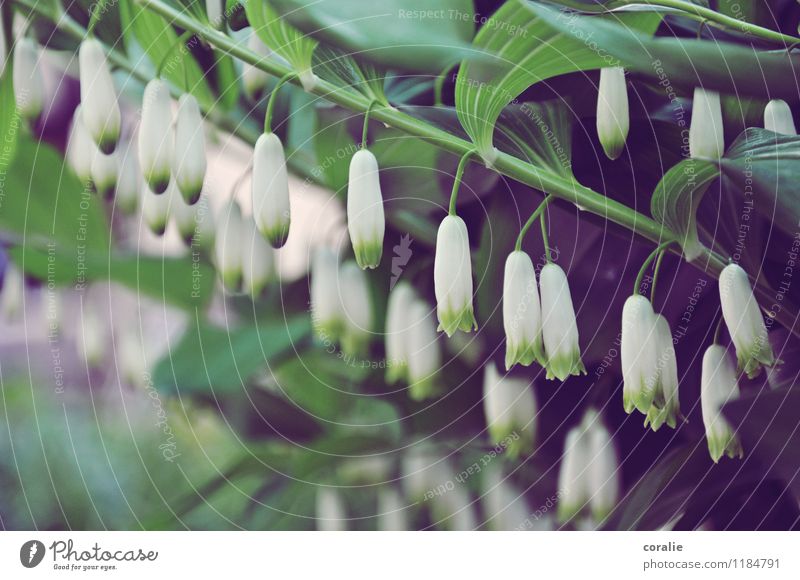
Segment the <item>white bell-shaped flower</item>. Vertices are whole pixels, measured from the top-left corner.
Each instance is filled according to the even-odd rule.
[[[179,97],[175,128],[175,136],[173,158],[173,175],[180,192],[187,204],[192,205],[199,199],[203,186],[207,166],[205,144],[203,118],[196,98],[190,94],[184,94]]]
[[[11,321],[17,318],[22,309],[25,285],[24,278],[20,270],[12,262],[7,262],[5,268],[2,272],[2,286],[0,286],[0,319],[7,321]]]
[[[623,67],[608,67],[600,69],[600,75],[597,106],[597,130],[599,139],[607,156],[611,159],[617,159],[624,148],[629,130],[629,106],[625,73]]]
[[[138,143],[139,161],[143,175],[151,190],[157,194],[163,193],[167,188],[170,182],[170,173],[174,139],[172,125],[171,97],[167,83],[159,79],[149,81],[144,91],[141,122],[140,121]]]
[[[224,22],[223,6],[226,4],[225,0],[205,0],[206,12],[209,22],[213,28],[220,30],[223,28]]]
[[[773,132],[786,135],[796,135],[797,133],[795,124],[791,109],[786,101],[779,99],[772,99],[766,106],[764,112],[764,128]]]
[[[739,397],[739,391],[734,366],[729,359],[725,347],[715,344],[706,349],[702,363],[701,388],[701,399],[702,413],[710,455],[714,462],[718,462],[722,455],[727,454],[730,458],[743,456],[743,450],[737,436],[721,412],[721,407],[726,403]]]
[[[771,366],[775,364],[775,357],[770,344],[765,324],[757,301],[753,293],[747,273],[737,264],[728,264],[719,276],[719,287],[721,306],[724,319],[732,340],[735,345],[739,371],[744,370],[751,379],[759,374],[762,366]]]
[[[635,409],[647,414],[654,399],[658,377],[658,367],[655,326],[655,316],[650,300],[638,294],[634,294],[627,299],[623,307],[620,351],[623,380],[623,400],[625,412],[630,413]]]
[[[724,154],[724,137],[722,112],[720,96],[717,92],[703,89],[698,87],[694,89],[694,94],[689,136],[689,142],[690,154],[692,158],[707,159],[714,161],[718,160]]]
[[[91,167],[92,182],[98,195],[105,199],[109,199],[113,197],[117,182],[119,167],[119,161],[116,152],[109,154],[104,154],[99,148],[95,147]]]
[[[435,469],[435,465],[441,458],[425,443],[419,443],[409,448],[403,457],[401,463],[401,484],[406,497],[412,502],[424,502],[431,489],[431,479]]]
[[[252,218],[244,218],[244,233],[242,249],[242,269],[244,290],[254,299],[258,298],[267,284],[275,274],[275,251],[264,239],[260,234]]]
[[[88,183],[92,178],[92,164],[94,157],[94,152],[97,148],[92,139],[83,121],[81,104],[77,106],[74,112],[67,144],[66,158],[73,171],[84,184]]]
[[[527,253],[520,251],[515,251],[510,253],[506,261],[503,285],[503,318],[506,341],[505,365],[507,370],[517,363],[528,366],[535,360],[543,364],[545,360],[543,351],[541,310],[537,280],[533,264]]]
[[[558,475],[558,489],[560,493],[557,512],[559,521],[565,522],[574,518],[587,507],[591,493],[588,475],[589,463],[591,459],[589,455],[584,424],[571,428],[566,437]]]
[[[427,475],[430,484],[429,490],[433,492],[431,503],[431,518],[435,526],[440,529],[452,531],[473,531],[478,529],[479,524],[472,499],[467,486],[458,481],[457,475],[449,459],[443,459],[431,465]]]
[[[353,155],[350,164],[347,197],[347,211],[348,231],[357,262],[364,269],[377,267],[381,259],[385,227],[385,219],[377,159],[371,152],[365,149],[361,149]]]
[[[400,280],[390,292],[388,298],[385,328],[386,381],[389,385],[408,377],[408,355],[406,333],[409,327],[409,309],[415,299],[415,293],[410,284]]]
[[[340,494],[336,489],[328,487],[321,487],[317,490],[316,499],[316,522],[317,530],[322,531],[345,531],[347,528],[347,519],[346,510]]]
[[[669,324],[663,315],[655,315],[653,330],[655,335],[655,350],[657,365],[658,379],[652,402],[645,421],[645,426],[650,426],[655,432],[665,423],[672,428],[676,428],[677,420],[680,415],[679,396],[679,382],[676,353]]]
[[[24,36],[16,42],[13,52],[13,82],[17,112],[24,118],[32,121],[37,119],[42,112],[44,100],[44,85],[39,60],[39,48],[35,41]]]
[[[403,499],[400,493],[393,487],[387,485],[380,488],[378,492],[377,507],[377,529],[381,531],[405,531],[409,529],[408,516],[409,507]]]
[[[534,393],[529,382],[520,378],[500,375],[492,362],[485,365],[483,387],[483,405],[490,439],[496,446],[504,448],[507,455],[512,458],[532,453],[534,448],[536,429],[537,406]]]
[[[254,216],[260,232],[274,248],[281,248],[287,240],[290,227],[290,200],[287,169],[283,146],[279,137],[272,132],[259,136],[254,150],[252,184],[252,199]]]
[[[117,153],[118,165],[118,175],[115,196],[115,207],[119,209],[123,214],[131,215],[136,211],[141,190],[140,171],[134,146],[129,141],[124,147],[120,147]]]
[[[544,349],[547,360],[547,378],[563,380],[570,375],[587,374],[581,358],[577,323],[568,282],[566,275],[561,267],[553,263],[548,263],[542,269],[540,275],[540,284]]]
[[[612,439],[611,434],[605,426],[596,411],[589,410],[583,420],[585,432],[583,437],[587,447],[587,458],[589,462],[586,468],[587,483],[586,488],[589,492],[589,505],[595,522],[600,523],[607,517],[617,504],[621,491],[619,463],[616,451]]]
[[[349,261],[340,266],[338,280],[338,294],[341,301],[341,309],[343,320],[343,330],[341,338],[342,349],[347,355],[358,356],[365,354],[367,350],[371,333],[373,320],[372,311],[372,303],[367,276],[355,262]]]
[[[193,205],[188,205],[181,200],[175,201],[171,213],[174,218],[178,231],[186,246],[208,249],[213,247],[215,238],[215,231],[213,215],[207,196],[203,196]]]
[[[472,304],[473,286],[469,240],[466,225],[460,217],[448,214],[442,221],[438,229],[434,267],[434,277],[439,325],[438,330],[442,330],[451,337],[458,329],[467,332],[477,328]]]
[[[252,101],[258,101],[263,95],[269,81],[270,75],[261,69],[248,63],[244,63],[242,75],[244,92],[248,99]],[[251,32],[247,45],[249,50],[265,59],[272,55],[272,51],[261,40],[255,32]]]
[[[216,267],[225,288],[232,292],[238,292],[242,285],[243,268],[242,261],[242,248],[245,241],[245,225],[239,205],[235,200],[230,200],[219,216],[219,222],[215,240],[215,261]]]
[[[105,358],[107,345],[109,344],[110,330],[107,320],[102,318],[94,309],[88,301],[82,308],[75,338],[75,343],[79,354],[88,368],[96,368],[102,365]]]
[[[84,122],[95,143],[103,153],[108,154],[114,151],[120,136],[121,122],[121,115],[116,91],[103,47],[97,39],[91,38],[82,41],[79,52],[80,83]]]
[[[338,340],[342,333],[344,325],[342,307],[338,294],[339,282],[339,261],[335,252],[330,248],[322,246],[316,249],[313,255],[311,267],[310,295],[313,326],[319,338],[326,343],[333,343]]]
[[[159,236],[163,235],[166,230],[172,212],[170,207],[173,203],[174,196],[171,192],[175,187],[170,185],[167,192],[163,194],[156,194],[152,192],[146,184],[143,184],[142,203],[142,215],[145,222],[149,229],[155,234]]]
[[[407,370],[410,398],[418,401],[434,397],[440,394],[442,385],[438,375],[441,365],[441,353],[432,310],[427,303],[422,300],[412,300],[406,312],[408,327],[404,333],[405,349],[408,359]]]
[[[526,501],[521,489],[513,484],[500,467],[493,466],[484,470],[481,482],[482,488],[481,504],[488,528],[495,531],[517,531],[521,530],[546,527],[545,522],[540,522],[535,527],[534,522],[529,522],[533,513]]]
[[[142,339],[137,331],[138,327],[126,329],[114,334],[120,334],[115,340],[116,354],[115,359],[118,365],[118,370],[120,377],[131,385],[140,386],[146,385],[148,371],[148,367]]]

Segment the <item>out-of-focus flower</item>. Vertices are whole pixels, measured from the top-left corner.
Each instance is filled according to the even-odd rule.
[[[78,328],[78,334],[75,338],[78,351],[86,365],[91,368],[99,367],[103,362],[106,352],[106,346],[109,341],[109,329],[107,321],[101,318],[90,303],[85,303],[81,311],[80,324]]]
[[[654,332],[658,379],[652,403],[647,413],[645,424],[656,431],[665,423],[672,428],[676,427],[677,419],[680,415],[679,400],[679,380],[676,355],[669,324],[664,316],[657,314],[654,319],[653,332]]]
[[[769,341],[766,327],[757,301],[754,295],[746,272],[736,264],[728,264],[719,276],[719,287],[721,306],[724,319],[732,340],[735,346],[739,370],[744,370],[751,379],[759,374],[762,366],[771,366],[775,364],[775,358]]]
[[[149,229],[155,234],[159,236],[163,235],[168,225],[171,213],[171,205],[175,196],[169,192],[162,194],[156,194],[152,192],[146,184],[143,184],[142,203],[142,215],[145,222]],[[175,188],[170,184],[169,189]]]
[[[545,353],[547,360],[547,378],[563,380],[570,375],[587,374],[581,359],[577,323],[566,274],[559,266],[553,263],[548,263],[541,269],[540,280],[543,337]]]
[[[438,229],[434,267],[434,277],[439,325],[438,330],[444,330],[449,337],[459,330],[469,332],[477,327],[474,315],[472,300],[473,288],[470,251],[467,227],[459,216],[449,215],[443,219]]]
[[[69,164],[73,171],[84,184],[88,182],[92,179],[92,165],[94,157],[94,153],[97,148],[87,130],[82,118],[82,106],[78,105],[74,112],[67,145],[66,157]]]
[[[582,511],[588,502],[588,498],[590,494],[586,472],[589,463],[588,450],[585,440],[585,430],[583,424],[569,430],[565,439],[564,449],[559,470],[558,485],[559,500],[558,505],[558,519],[563,522],[571,520]]]
[[[481,504],[488,528],[497,531],[519,531],[531,529],[543,530],[549,527],[546,518],[540,521],[532,520],[532,513],[522,491],[512,483],[500,467],[494,466],[483,470]]]
[[[504,446],[508,456],[512,458],[530,454],[533,450],[535,440],[537,407],[534,393],[528,381],[499,374],[493,363],[489,362],[485,367],[483,387],[483,404],[490,438],[495,445]]]
[[[455,472],[449,459],[444,459],[433,466],[431,484],[431,490],[444,490],[434,495],[431,501],[431,519],[438,528],[454,531],[472,531],[478,529],[479,524],[475,510],[475,506],[469,493],[467,486],[457,482]]]
[[[98,194],[105,199],[109,199],[113,197],[118,177],[119,161],[116,152],[106,155],[98,148],[94,148],[94,153],[91,168],[92,181]]]
[[[585,431],[584,435],[588,450],[587,483],[586,487],[590,493],[589,503],[594,521],[599,523],[608,516],[618,502],[621,488],[619,472],[619,464],[617,454],[613,444],[611,435],[595,410],[589,410],[582,421]]]
[[[318,531],[345,531],[347,528],[347,519],[345,507],[339,492],[332,488],[326,487],[321,487],[317,489],[316,502],[316,523]]]
[[[361,149],[353,155],[350,164],[347,197],[347,210],[348,230],[352,246],[359,266],[365,269],[377,267],[381,259],[385,227],[385,218],[380,184],[378,163],[374,155],[366,149]]]
[[[242,270],[244,290],[255,300],[260,295],[264,288],[275,274],[275,258],[274,251],[259,233],[252,218],[244,218],[243,223],[244,228],[242,244]]]
[[[206,249],[213,248],[215,237],[215,231],[213,215],[206,196],[202,196],[195,205],[188,205],[179,200],[174,201],[171,213],[174,218],[179,234],[186,245]]]
[[[245,242],[245,226],[239,204],[234,200],[230,200],[221,214],[215,239],[215,257],[216,267],[225,288],[232,292],[236,292],[240,290],[242,283],[243,270],[242,265],[242,247]]]
[[[381,531],[404,531],[409,529],[407,510],[407,506],[399,492],[392,486],[386,485],[378,490],[377,513],[377,528]]]
[[[658,379],[658,368],[655,327],[655,316],[649,299],[635,293],[627,299],[624,305],[622,315],[621,346],[621,363],[623,378],[623,400],[625,412],[631,413],[635,408],[646,415],[651,407]]]
[[[20,270],[12,262],[7,262],[2,277],[2,285],[0,288],[0,318],[5,321],[10,321],[16,318],[21,311],[23,302],[24,288],[24,279]]]
[[[175,130],[175,149],[173,153],[174,168],[173,173],[175,181],[186,203],[192,206],[199,199],[203,186],[206,170],[206,157],[203,120],[198,103],[195,97],[189,94],[184,94],[179,98]]]
[[[205,0],[206,12],[210,25],[217,29],[222,29],[224,23],[223,6],[224,0]]]
[[[312,260],[311,271],[310,294],[313,326],[321,340],[334,342],[340,338],[344,325],[341,304],[337,291],[339,284],[339,260],[333,250],[327,247],[320,247],[315,250]]]
[[[126,329],[119,333],[119,337],[115,341],[117,349],[116,360],[118,363],[118,370],[122,379],[135,386],[144,386],[146,383],[146,377],[148,373],[148,368],[145,356],[143,344],[141,338],[134,329]]]
[[[600,142],[607,156],[611,159],[617,159],[624,148],[629,129],[629,108],[625,73],[623,67],[609,67],[601,69],[597,105],[597,129]]]
[[[111,154],[115,149],[120,136],[121,122],[121,115],[116,91],[106,58],[105,52],[99,41],[90,37],[82,42],[79,51],[79,59],[81,98],[84,122],[95,143],[104,154]]]
[[[766,106],[764,112],[764,125],[765,129],[781,134],[788,135],[796,135],[797,133],[791,109],[785,101],[780,99],[772,99]]]
[[[39,60],[39,48],[35,41],[26,37],[18,39],[13,50],[13,81],[17,111],[23,117],[29,120],[36,120],[42,112],[44,97],[44,87]]]
[[[8,57],[6,41],[5,28],[4,20],[0,12],[0,77],[4,74],[6,66],[7,57]]]
[[[342,461],[337,472],[340,479],[349,485],[378,485],[387,482],[392,476],[393,463],[386,454],[373,454],[354,457]]]
[[[353,356],[363,355],[367,350],[372,328],[372,301],[370,296],[369,285],[366,275],[356,263],[352,261],[343,263],[339,270],[338,290],[343,320],[343,329],[341,337],[342,350],[347,354]]]
[[[714,344],[707,349],[704,355],[702,363],[701,388],[701,399],[702,413],[710,455],[714,462],[718,462],[722,455],[727,454],[730,458],[743,456],[743,450],[737,436],[721,412],[721,407],[726,403],[739,397],[739,390],[735,372],[724,346]]]
[[[718,160],[724,153],[724,140],[722,112],[719,93],[712,91],[708,91],[698,87],[694,91],[693,105],[689,136],[689,142],[690,154],[692,158],[707,159],[714,161]]]
[[[409,283],[401,281],[389,292],[385,329],[386,379],[387,384],[393,384],[402,379],[407,379],[408,351],[409,344],[405,334],[409,327],[409,309],[415,298],[414,291]]]
[[[506,350],[505,363],[507,371],[517,363],[527,366],[536,360],[543,364],[545,363],[542,338],[542,318],[538,287],[533,263],[527,253],[520,251],[514,251],[508,255],[505,266],[503,293],[503,319],[506,338]]]
[[[290,201],[287,170],[283,146],[279,137],[272,132],[260,136],[256,143],[253,162],[252,193],[253,212],[259,230],[274,248],[279,248],[284,245],[288,237],[290,226]]]
[[[441,393],[441,385],[438,375],[441,365],[441,352],[432,311],[428,304],[421,299],[412,300],[407,310],[406,315],[409,326],[404,332],[405,348],[407,355],[407,370],[410,398],[418,401],[437,396]]]
[[[174,139],[172,125],[171,101],[168,84],[159,79],[149,81],[145,89],[143,98],[142,115],[139,130],[138,148],[140,164],[144,177],[153,193],[160,194],[167,190],[170,182],[170,170]]]
[[[252,101],[256,101],[261,98],[265,90],[269,80],[269,74],[262,70],[248,63],[244,63],[242,75],[244,92],[248,99]],[[255,32],[252,32],[249,37],[247,46],[250,51],[262,57],[266,58],[271,55],[271,50],[263,43]]]
[[[115,207],[125,214],[131,215],[136,211],[141,190],[140,172],[135,150],[131,143],[127,143],[124,147],[120,147],[116,154],[118,159],[118,175],[115,196]]]

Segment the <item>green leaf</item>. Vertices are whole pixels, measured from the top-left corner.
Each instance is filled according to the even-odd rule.
[[[383,66],[418,72],[438,74],[458,60],[472,54],[469,44],[474,33],[474,8],[471,0],[439,0],[433,5],[426,0],[382,0],[378,2],[365,2],[361,0],[272,0],[275,9],[300,30],[342,50],[360,60],[366,59]]]
[[[544,22],[577,42],[590,43],[627,68],[649,76],[655,80],[690,89],[696,86],[734,95],[797,100],[795,72],[800,64],[800,56],[782,51],[763,51],[751,46],[723,42],[671,37],[652,37],[614,19],[560,12],[532,2],[527,2],[528,9]]]
[[[494,157],[493,140],[495,125],[503,109],[533,84],[567,73],[616,65],[617,60],[595,50],[588,44],[553,26],[536,10],[532,11],[526,2],[514,0],[505,3],[480,30],[475,38],[474,48],[488,56],[483,60],[462,62],[458,73],[455,98],[459,119],[486,162],[490,165]],[[613,18],[624,22],[627,26],[653,32],[661,19],[660,15],[652,13],[631,13],[627,14],[615,14]],[[550,9],[543,14],[558,14]],[[606,17],[595,17],[594,22]]]
[[[688,158],[672,167],[663,177],[657,186],[651,198],[651,211],[653,218],[663,224],[667,228],[677,233],[686,259],[691,262],[700,255],[704,248],[698,238],[696,218],[697,209],[704,195],[710,186],[721,175],[716,164],[709,161]]]
[[[19,132],[22,128],[23,121],[17,111],[16,103],[13,85],[12,61],[9,57],[3,76],[0,79],[0,167],[5,169],[14,159]]]
[[[358,63],[353,57],[336,49],[320,45],[314,53],[314,69],[320,77],[338,86],[355,89],[373,101],[385,106],[390,105],[383,90],[384,78],[374,66],[367,62]]]

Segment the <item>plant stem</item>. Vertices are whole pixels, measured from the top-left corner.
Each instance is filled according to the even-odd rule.
[[[720,339],[722,326],[724,321],[724,317],[720,314],[720,318],[716,326],[716,327],[713,340],[713,344],[720,344]]]
[[[523,239],[532,225],[547,205],[552,201],[553,197],[548,194],[534,211],[523,226],[517,238],[515,246],[515,251],[521,251]]]
[[[658,255],[654,269],[653,280],[651,287],[651,303],[655,303],[655,296],[656,284],[658,280],[658,276],[663,259],[665,254],[665,250],[661,250]]]
[[[634,288],[634,294],[641,294],[641,285],[645,272],[654,259],[670,245],[675,241],[673,240],[669,240],[662,243],[654,249],[643,263],[638,273]]]
[[[477,153],[477,150],[472,149],[464,153],[459,162],[453,184],[450,197],[449,206],[449,215],[454,216],[456,215],[456,202],[463,174],[465,170],[466,164],[471,156]]]
[[[264,134],[272,132],[272,118],[277,95],[280,88],[289,81],[297,78],[297,75],[291,71],[284,74],[277,82],[269,98],[264,121]]]
[[[546,219],[546,211],[541,211],[540,218],[542,237],[545,253],[546,260],[548,264],[552,263],[552,260],[549,242],[548,231]]]
[[[368,127],[370,114],[374,105],[379,102],[376,100],[372,100],[365,113],[362,131],[361,148],[366,149],[367,145],[367,141]]]

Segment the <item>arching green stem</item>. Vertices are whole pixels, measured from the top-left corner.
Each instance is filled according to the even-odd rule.
[[[378,103],[377,99],[370,102],[370,103],[365,113],[362,131],[361,148],[365,150],[367,146],[367,142],[368,126],[369,122],[370,114],[373,108]]]
[[[521,229],[516,241],[515,247],[515,251],[520,251],[522,246],[523,239],[532,225],[547,206],[552,200],[554,196],[547,195],[531,215]]]
[[[164,67],[174,53],[177,47],[182,45],[190,38],[194,35],[194,31],[186,30],[174,41],[159,63],[157,68],[156,77],[161,77]]]
[[[654,303],[655,299],[655,294],[656,286],[661,265],[665,254],[665,250],[661,250],[658,255],[654,269],[653,280],[651,287],[651,303]]]
[[[546,212],[542,211],[540,215],[540,219],[542,236],[543,243],[545,251],[545,255],[547,263],[552,263],[552,258],[550,248],[549,240],[547,223],[546,218]]]
[[[264,120],[264,133],[268,133],[272,132],[272,118],[277,95],[279,90],[284,84],[297,77],[296,73],[290,71],[283,75],[277,82],[275,87],[270,95]]]
[[[95,3],[94,8],[92,11],[90,21],[87,27],[87,36],[93,36],[93,31],[96,25],[99,21],[102,14],[105,10],[108,0],[100,0],[96,5]]]
[[[462,178],[466,165],[466,164],[471,156],[477,153],[477,149],[470,149],[462,156],[458,165],[451,192],[449,207],[449,215],[456,216],[456,202]]]
[[[675,242],[674,240],[669,240],[662,243],[654,249],[642,265],[637,276],[634,288],[634,294],[641,294],[640,289],[643,278],[646,271],[656,256],[664,250],[671,244]]]

